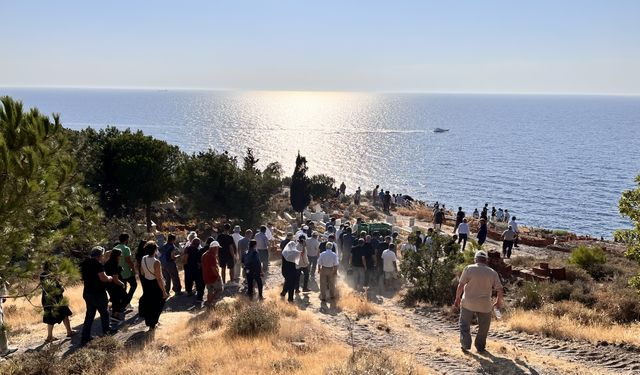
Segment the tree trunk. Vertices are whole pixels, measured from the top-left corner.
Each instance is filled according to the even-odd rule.
[[[147,232],[150,233],[151,231],[151,204],[150,202],[145,204],[145,212],[146,222]]]

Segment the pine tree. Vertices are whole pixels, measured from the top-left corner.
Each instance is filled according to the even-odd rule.
[[[302,217],[304,209],[309,205],[311,198],[309,184],[310,184],[309,179],[306,175],[308,168],[306,164],[306,158],[302,156],[298,153],[296,160],[296,165],[291,179],[290,192],[290,199],[292,206],[295,211],[300,213],[300,223],[302,223]]]

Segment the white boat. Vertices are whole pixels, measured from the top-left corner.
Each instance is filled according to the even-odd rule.
[[[449,129],[436,128],[432,130],[434,131],[432,132],[437,133],[441,133],[449,131]]]

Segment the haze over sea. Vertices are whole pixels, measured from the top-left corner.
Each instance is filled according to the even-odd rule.
[[[444,202],[451,210],[461,205],[468,214],[484,205],[506,208],[527,225],[570,230],[578,233],[609,237],[615,229],[631,225],[618,214],[617,205],[621,192],[634,186],[634,178],[640,171],[640,96],[488,95],[438,94],[390,94],[327,92],[241,92],[170,90],[52,89],[0,88],[0,95],[9,95],[48,114],[58,111],[65,126],[74,129],[112,125],[122,129],[129,127],[169,142],[190,153],[211,148],[240,156],[251,146],[263,166],[272,161],[279,161],[287,174],[291,174],[298,149],[307,158],[310,174],[324,173],[346,183],[348,192],[353,192],[360,185],[364,192],[378,185],[395,193],[402,192],[423,200]],[[450,129],[447,133],[432,133],[435,127]]]

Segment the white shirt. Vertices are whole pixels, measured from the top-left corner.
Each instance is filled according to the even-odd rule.
[[[508,225],[512,226],[512,230],[517,233],[519,232],[518,229],[518,224],[515,222],[517,221],[511,220]]]
[[[338,258],[337,254],[330,250],[325,250],[324,252],[320,253],[318,260],[318,266],[330,268],[331,267],[337,267],[339,264]]]
[[[406,242],[401,247],[402,254],[410,251],[416,252],[416,246],[410,243]]]
[[[469,234],[469,228],[468,223],[463,223],[465,222],[461,223],[460,223],[458,227],[458,234]]]
[[[393,263],[397,261],[397,259],[396,254],[392,251],[388,249],[384,250],[381,256],[383,261],[383,271],[386,272],[391,272],[395,271],[395,269]]]
[[[271,241],[274,239],[273,233],[269,227],[267,227],[266,230],[265,234],[266,234],[268,240]]]
[[[238,247],[238,241],[244,237],[239,233],[238,232],[234,232],[232,235],[236,248]]]

